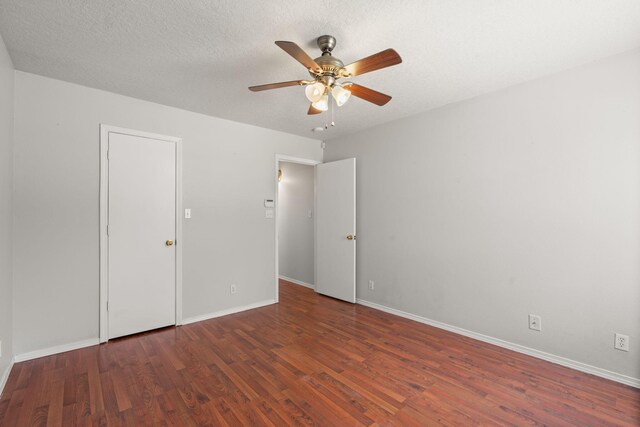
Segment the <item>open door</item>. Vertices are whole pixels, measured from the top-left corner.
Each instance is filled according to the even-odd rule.
[[[356,299],[356,178],[356,158],[342,160],[316,165],[316,275],[315,286],[316,292],[339,299],[354,303]]]

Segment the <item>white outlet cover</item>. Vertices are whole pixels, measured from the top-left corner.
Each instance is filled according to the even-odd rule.
[[[625,351],[629,352],[629,336],[617,333],[615,335],[614,348],[618,350]]]
[[[537,331],[541,331],[541,316],[532,314],[529,314],[529,329]]]
[[[369,290],[374,290],[374,287],[375,285],[373,280],[369,280],[368,284]]]

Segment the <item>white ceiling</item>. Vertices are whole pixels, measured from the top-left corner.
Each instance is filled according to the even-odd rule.
[[[245,0],[130,0],[110,1],[88,0],[0,0],[0,30],[17,69],[215,116],[320,139],[328,139],[532,79],[640,46],[640,0],[378,0],[295,0],[283,1]],[[335,112],[336,129],[314,135],[309,129],[324,123],[323,116],[306,116],[308,105],[301,86],[256,93],[246,90],[251,85],[307,78],[306,70],[273,43],[277,40],[291,40],[302,46],[313,58],[319,55],[314,38],[327,33],[338,38],[334,55],[347,63],[392,46],[404,58],[400,65],[354,78],[355,82],[394,96],[391,102],[382,108],[355,98]]]

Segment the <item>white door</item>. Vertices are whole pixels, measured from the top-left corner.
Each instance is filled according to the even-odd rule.
[[[355,178],[356,166],[355,158],[316,165],[316,292],[350,302],[355,304],[356,292],[356,183]]]
[[[176,253],[175,249],[176,219],[176,142],[110,132],[108,138],[108,337],[112,338],[176,324]]]

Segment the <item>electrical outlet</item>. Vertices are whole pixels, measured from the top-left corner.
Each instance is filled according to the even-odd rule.
[[[618,350],[625,351],[629,351],[629,336],[617,333],[616,332],[615,337],[614,348]]]
[[[185,219],[190,219],[191,217],[191,209],[185,209]]]
[[[230,292],[231,294],[235,294],[237,292],[237,288],[235,284],[231,284],[230,287]]]
[[[537,315],[529,314],[529,329],[537,331],[541,331],[541,316]]]
[[[373,280],[369,280],[368,283],[369,290],[374,290],[374,282]]]

